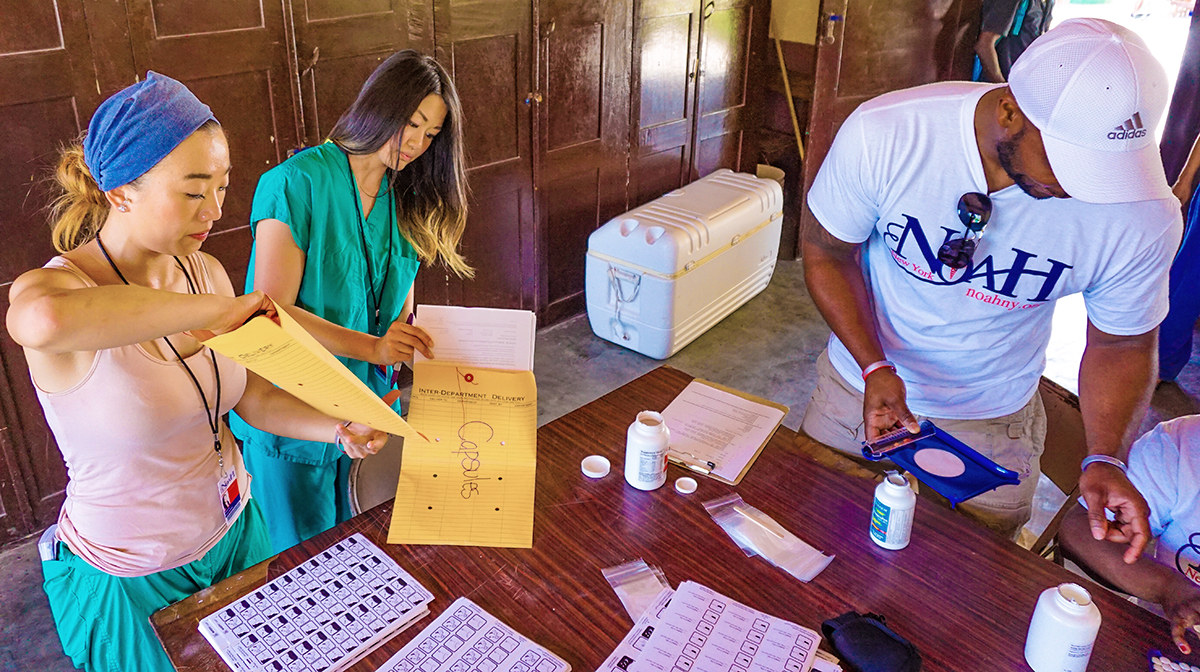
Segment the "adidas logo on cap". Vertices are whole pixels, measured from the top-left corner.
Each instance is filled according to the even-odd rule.
[[[1120,140],[1144,137],[1147,132],[1143,125],[1140,117],[1140,113],[1135,112],[1132,117],[1126,120],[1123,125],[1115,127],[1114,131],[1110,132],[1107,137],[1113,140]]]

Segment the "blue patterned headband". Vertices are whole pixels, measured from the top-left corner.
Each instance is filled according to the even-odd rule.
[[[105,100],[92,116],[84,142],[84,158],[90,172],[102,191],[108,191],[129,183],[147,172],[208,120],[216,120],[209,107],[196,98],[183,84],[169,77],[150,71],[145,80],[132,85]]]

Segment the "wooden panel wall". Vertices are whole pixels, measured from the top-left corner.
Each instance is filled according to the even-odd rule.
[[[8,130],[4,160],[0,162],[0,234],[5,242],[0,248],[0,312],[8,312],[8,287],[19,274],[48,260],[53,254],[43,209],[47,202],[46,176],[53,166],[60,142],[77,136],[101,99],[81,3],[77,1],[34,0],[26,2],[6,0],[0,3],[0,16],[22,15],[23,21],[0,21],[0,124]],[[23,353],[4,330],[0,335],[0,542],[16,538],[55,518],[63,497],[66,476],[60,454],[46,425],[25,365]]]

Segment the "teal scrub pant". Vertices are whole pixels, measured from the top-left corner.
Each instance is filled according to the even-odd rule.
[[[71,552],[65,543],[57,543],[57,559],[43,562],[44,587],[64,652],[76,667],[91,672],[168,672],[174,669],[152,628],[149,619],[154,612],[193,594],[270,557],[265,521],[255,499],[251,498],[236,522],[219,542],[201,558],[181,567],[141,577],[116,577],[95,568]]]
[[[349,475],[352,459],[344,454],[332,462],[321,465],[306,464],[283,458],[270,456],[251,442],[244,444],[244,458],[247,471],[253,476],[255,497],[260,503],[267,523],[272,551],[277,554],[352,517],[349,496]]]

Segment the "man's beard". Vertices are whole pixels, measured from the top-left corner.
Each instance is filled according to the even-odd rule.
[[[1044,189],[1040,183],[1015,169],[1014,162],[1019,142],[1028,130],[1024,128],[1010,139],[998,142],[996,147],[1000,164],[1010,178],[1030,197],[1040,200],[1052,198],[1053,194],[1045,193],[1038,193],[1033,191],[1040,188]]]

